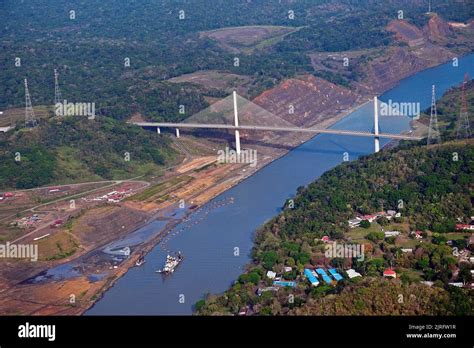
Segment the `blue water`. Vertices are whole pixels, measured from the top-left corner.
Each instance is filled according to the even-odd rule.
[[[326,171],[341,163],[347,151],[350,160],[373,152],[374,146],[373,140],[369,138],[329,135],[318,135],[261,170],[241,183],[217,197],[191,216],[189,221],[178,225],[173,231],[166,245],[169,250],[182,252],[185,259],[171,276],[165,277],[154,272],[162,266],[167,253],[158,244],[146,258],[146,262],[142,267],[130,269],[86,314],[93,315],[172,315],[191,314],[194,303],[209,293],[215,294],[225,291],[242,272],[248,262],[255,230],[278,213],[286,199],[293,197],[297,188],[313,181]],[[422,110],[429,106],[431,101],[431,85],[436,84],[438,97],[447,89],[462,82],[464,73],[474,74],[474,53],[460,60],[460,66],[455,68],[448,64],[425,71],[402,81],[399,86],[381,96],[382,101],[420,102]],[[372,106],[370,102],[333,126],[338,129],[371,131],[373,126]],[[380,117],[381,129],[387,133],[399,133],[409,128],[409,117]],[[233,203],[210,209],[217,202],[228,200],[234,198]],[[387,140],[381,140],[381,145],[386,144]]]

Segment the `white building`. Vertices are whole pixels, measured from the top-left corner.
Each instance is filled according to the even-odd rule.
[[[267,274],[266,274],[269,279],[275,279],[276,275],[276,273],[272,271],[268,271]]]
[[[353,269],[350,269],[346,271],[347,274],[350,279],[357,277],[361,277],[361,274],[357,272]]]
[[[398,231],[386,231],[385,233],[384,231],[385,234],[386,239],[388,237],[392,237],[400,235],[400,232]]]

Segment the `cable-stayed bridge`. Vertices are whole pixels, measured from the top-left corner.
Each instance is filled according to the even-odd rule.
[[[315,127],[305,128],[298,127],[291,123],[275,115],[255,104],[239,96],[234,91],[233,95],[226,98],[212,105],[208,108],[190,117],[181,123],[159,122],[130,122],[133,124],[143,127],[151,127],[157,129],[157,133],[161,132],[160,128],[174,128],[176,131],[176,137],[180,136],[179,129],[221,129],[234,131],[236,148],[237,153],[240,153],[240,131],[260,131],[283,132],[297,132],[319,134],[331,134],[335,135],[369,137],[374,138],[374,143],[375,153],[380,150],[379,138],[386,138],[400,140],[411,140],[418,141],[424,138],[418,136],[399,134],[383,133],[379,132],[379,113],[378,98],[374,96],[374,121],[373,132],[330,129],[324,129]]]

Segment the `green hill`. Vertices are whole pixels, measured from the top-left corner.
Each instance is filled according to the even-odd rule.
[[[33,129],[23,128],[0,135],[0,188],[29,188],[47,184],[106,179],[122,179],[150,173],[157,173],[163,165],[168,164],[178,155],[170,146],[171,140],[134,126],[127,125],[106,117],[98,117],[94,120],[90,120],[79,117],[67,117],[62,119],[53,119],[41,122],[39,127]]]

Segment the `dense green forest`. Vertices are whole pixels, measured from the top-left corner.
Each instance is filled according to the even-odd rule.
[[[383,29],[389,20],[395,18],[398,10],[403,9],[406,18],[416,24],[425,22],[426,1],[376,1],[336,0],[269,1],[259,0],[247,1],[205,0],[188,1],[164,0],[145,1],[93,0],[82,2],[37,0],[25,2],[8,0],[1,3],[0,19],[2,23],[0,61],[2,66],[0,108],[22,106],[24,102],[23,79],[28,77],[34,105],[51,105],[53,98],[53,69],[58,69],[63,97],[70,101],[95,102],[98,114],[123,119],[138,111],[150,119],[175,121],[184,118],[206,106],[203,96],[208,92],[185,84],[177,85],[163,82],[169,78],[200,70],[217,69],[250,76],[254,82],[250,94],[255,95],[284,78],[305,72],[315,73],[305,52],[316,51],[337,51],[388,45],[392,35]],[[277,43],[248,56],[242,54],[240,67],[233,66],[234,54],[224,50],[214,41],[200,36],[198,32],[219,28],[246,25],[278,25],[302,28]],[[448,20],[465,20],[474,16],[474,9],[466,2],[444,2],[435,8]],[[186,113],[181,115],[178,111],[179,105],[185,105]],[[21,58],[21,66],[15,66],[16,58]],[[124,63],[126,58],[131,59],[129,68]],[[73,20],[70,11],[75,11]],[[290,10],[295,16],[290,18]]]
[[[464,235],[448,244],[448,239],[452,238],[456,222],[468,223],[473,215],[474,143],[472,139],[451,140],[453,125],[441,129],[445,142],[439,145],[426,146],[426,140],[419,143],[403,143],[397,147],[342,164],[327,172],[308,186],[299,188],[292,208],[287,202],[283,211],[257,231],[252,255],[253,261],[248,269],[224,295],[210,296],[196,304],[197,314],[236,314],[244,307],[249,307],[258,315],[300,314],[323,315],[442,315],[462,315],[474,313],[473,295],[466,289],[459,289],[447,284],[454,279],[465,282],[471,281],[470,266],[459,262],[453,253],[452,246],[460,250],[469,247]],[[378,219],[377,224],[386,228],[404,228],[408,231],[421,230],[425,239],[424,243],[405,242],[414,246],[412,254],[402,253],[402,247],[392,238],[384,238],[384,233],[370,230],[372,224],[366,221],[365,245],[367,252],[364,260],[335,258],[326,259],[321,238],[326,235],[340,243],[350,242],[353,235],[347,221],[359,214],[371,214],[386,209],[394,209],[402,215],[390,223],[384,218]],[[353,268],[365,277],[338,282],[336,286],[321,285],[312,289],[300,275],[306,266],[326,265],[338,268],[342,274],[344,269]],[[449,125],[458,112],[460,87],[449,90],[438,102],[440,122]],[[300,280],[297,288],[256,294],[257,287],[271,286],[271,281],[264,276],[268,270],[283,274],[285,280]],[[383,270],[390,266],[394,266],[401,275],[399,280],[389,282],[380,278]],[[433,288],[418,284],[421,280],[434,282]],[[400,305],[399,294],[411,300]],[[292,272],[282,273],[283,266],[292,266]],[[467,87],[468,94],[472,92],[472,82]],[[288,302],[290,294],[294,297],[294,301]]]
[[[61,119],[55,118],[41,124],[37,129],[22,128],[17,131],[0,134],[0,188],[31,188],[55,182],[60,183],[75,181],[126,178],[146,174],[152,172],[156,173],[165,163],[170,163],[177,153],[170,147],[170,140],[165,137],[159,137],[154,133],[105,117],[98,117],[94,120],[90,120],[79,117],[66,117]]]

